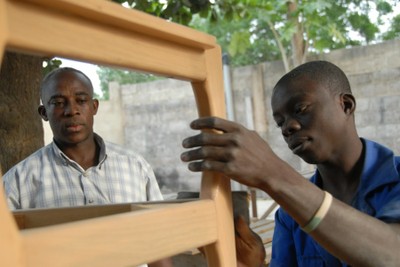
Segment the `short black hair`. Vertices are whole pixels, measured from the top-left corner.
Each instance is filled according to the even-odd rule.
[[[43,91],[49,84],[51,82],[59,75],[65,72],[74,72],[83,76],[88,82],[93,93],[93,86],[91,81],[87,75],[81,71],[77,69],[69,67],[61,67],[63,68],[58,68],[53,70],[46,75],[43,79],[41,83],[40,92],[40,96],[42,100]]]
[[[349,81],[345,74],[339,67],[332,63],[327,61],[310,61],[299,66],[295,68],[283,76],[277,83],[274,88],[274,89],[281,85],[286,85],[294,81],[302,76],[305,76],[314,80],[321,84],[326,85],[333,94],[343,93],[352,94],[352,93]]]

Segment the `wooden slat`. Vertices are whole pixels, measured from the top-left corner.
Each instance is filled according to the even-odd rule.
[[[22,245],[22,237],[18,234],[16,225],[13,221],[10,213],[4,211],[9,211],[4,197],[3,187],[4,186],[0,185],[0,266],[5,266],[20,267],[25,266],[25,258],[21,257]],[[1,15],[1,8],[0,10]],[[1,7],[1,2],[0,6]]]
[[[93,218],[110,215],[146,209],[163,207],[165,205],[182,204],[191,200],[171,200],[169,201],[159,201],[145,202],[116,204],[83,206],[73,207],[37,209],[21,210],[15,210],[12,212],[19,228],[20,229],[27,229],[41,227],[63,223]]]
[[[17,1],[10,1],[6,9],[9,15],[9,33],[8,48],[14,50],[29,51],[48,56],[54,55],[107,65],[116,66],[149,72],[156,74],[174,77],[185,80],[204,81],[206,76],[203,50],[167,40],[160,40],[153,36],[142,35],[133,29],[129,30],[117,28],[106,24],[96,24],[90,16],[84,18],[43,8],[39,6]],[[176,62],[172,67],[171,62]],[[145,16],[148,19],[153,18]]]
[[[261,219],[265,219],[275,210],[278,205],[278,202],[277,204],[274,200],[273,202],[270,206],[260,218]]]
[[[128,204],[118,204],[116,205],[93,206],[71,207],[64,208],[44,209],[21,210],[13,211],[14,220],[16,220],[19,229],[25,229],[41,227],[63,223],[110,215],[132,211],[132,205]]]
[[[202,179],[200,197],[203,199],[212,199],[218,211],[216,219],[219,231],[218,234],[218,242],[205,247],[204,249],[207,259],[208,266],[225,266],[227,267],[236,266],[236,257],[233,220],[232,195],[230,188],[230,180],[225,178],[221,173],[203,172]],[[221,53],[220,47],[216,47],[205,51],[206,63],[206,70],[208,74],[207,79],[202,82],[192,82],[192,86],[194,90],[199,116],[217,116],[222,118],[226,117],[223,85],[223,81]]]
[[[73,266],[133,266],[177,254],[194,247],[198,247],[215,242],[217,237],[216,211],[212,200],[202,200],[194,202],[175,205],[168,207],[126,213],[54,226],[22,231],[28,266],[52,266],[56,267]],[[169,244],[173,241],[173,247]]]
[[[76,1],[72,0],[25,0],[25,2],[30,2],[47,7],[51,7],[64,13],[69,12],[82,17],[91,19],[102,24],[107,24],[121,29],[125,29],[130,31],[134,30],[142,35],[146,35],[156,37],[160,40],[163,39],[195,48],[209,49],[215,47],[216,39],[214,36],[197,31],[173,22],[170,22],[160,18],[132,9],[123,8],[121,5],[111,2],[100,2],[97,0]]]
[[[257,219],[249,225],[253,229],[255,229],[259,227],[263,227],[267,225],[273,224],[274,222],[274,220],[261,219]]]

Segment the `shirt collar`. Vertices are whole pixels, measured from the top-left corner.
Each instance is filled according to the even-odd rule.
[[[365,148],[364,164],[363,167],[360,184],[359,191],[367,194],[372,191],[381,186],[395,182],[398,182],[399,176],[396,166],[395,157],[392,150],[389,149],[382,145],[367,139],[360,138]],[[318,186],[321,187],[321,178],[317,169],[315,173],[309,180]]]
[[[98,134],[94,133],[94,138],[96,142],[99,146],[100,147],[99,160],[99,165],[98,163],[99,169],[100,169],[107,157],[105,142],[104,141]]]
[[[361,185],[365,191],[367,193],[374,190],[374,189],[387,184],[395,182],[398,182],[399,176],[397,169],[395,158],[393,151],[389,149],[384,146],[372,141],[364,139],[361,139],[365,147],[365,154]]]
[[[54,141],[54,138],[51,144],[56,159],[57,159],[63,164],[67,164],[65,165],[72,164],[77,164],[76,162],[72,160],[64,153],[61,150]],[[107,157],[106,150],[105,142],[104,141],[98,134],[94,133],[94,138],[95,142],[99,145],[100,149],[99,158],[99,162],[98,166],[101,170],[102,163],[103,164]]]

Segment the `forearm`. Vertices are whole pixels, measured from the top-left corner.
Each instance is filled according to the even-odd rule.
[[[395,225],[390,225],[370,216],[360,212],[345,204],[338,200],[334,200],[331,207],[326,216],[317,229],[311,233],[311,236],[331,253],[352,266],[360,266],[364,267],[373,266],[398,266],[400,262],[400,256],[398,252],[400,245],[399,233],[394,230]]]
[[[323,191],[311,183],[297,172],[294,169],[281,159],[277,158],[278,160],[273,163],[277,172],[266,177],[257,179],[263,181],[258,188],[264,191],[272,198],[300,225],[306,224],[318,208],[323,199],[324,195]]]

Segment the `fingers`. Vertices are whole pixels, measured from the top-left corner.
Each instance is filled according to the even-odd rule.
[[[240,126],[234,122],[229,121],[221,118],[215,117],[203,117],[193,121],[190,125],[191,128],[195,130],[208,129],[213,129],[218,130],[224,132],[231,132],[237,130]]]
[[[188,166],[189,170],[194,172],[207,171],[216,171],[225,173],[224,170],[226,168],[224,163],[219,162],[215,161],[206,160],[202,161],[197,161],[189,163]]]
[[[196,149],[190,150],[182,153],[181,156],[181,160],[185,162],[196,160],[200,160],[204,159],[209,160],[215,160],[223,162],[225,162],[229,161],[232,157],[232,152],[228,150],[223,147],[213,146],[204,146]]]
[[[205,171],[214,171],[221,172],[229,176],[235,177],[234,172],[237,168],[236,164],[245,156],[242,152],[243,148],[242,145],[243,137],[247,133],[244,127],[232,122],[216,117],[204,117],[196,120],[192,122],[191,127],[195,129],[208,130],[219,130],[219,133],[215,132],[205,131],[197,135],[186,138],[182,143],[183,148],[196,148],[181,154],[181,160],[184,162],[190,162],[188,166],[189,170],[196,172]]]
[[[207,146],[211,145],[216,146],[222,146],[226,145],[230,143],[230,135],[228,134],[205,133],[204,133],[200,133],[202,134],[194,135],[196,136],[189,137],[183,140],[182,145],[185,148],[191,148],[201,146]]]
[[[235,238],[237,255],[237,259],[240,264],[237,266],[261,266],[266,256],[264,246],[260,237],[251,230],[249,226],[245,221],[243,217],[240,216],[235,219]]]
[[[234,170],[234,165],[232,162],[235,157],[237,153],[237,149],[233,148],[227,150],[226,147],[204,146],[199,148],[184,152],[181,155],[181,160],[184,162],[190,162],[188,165],[189,170],[196,172],[205,171],[216,171],[224,173],[227,175],[231,175]]]
[[[243,240],[251,240],[253,237],[254,239],[253,234],[250,228],[243,217],[242,216],[238,216],[235,220],[235,226],[236,234]]]

